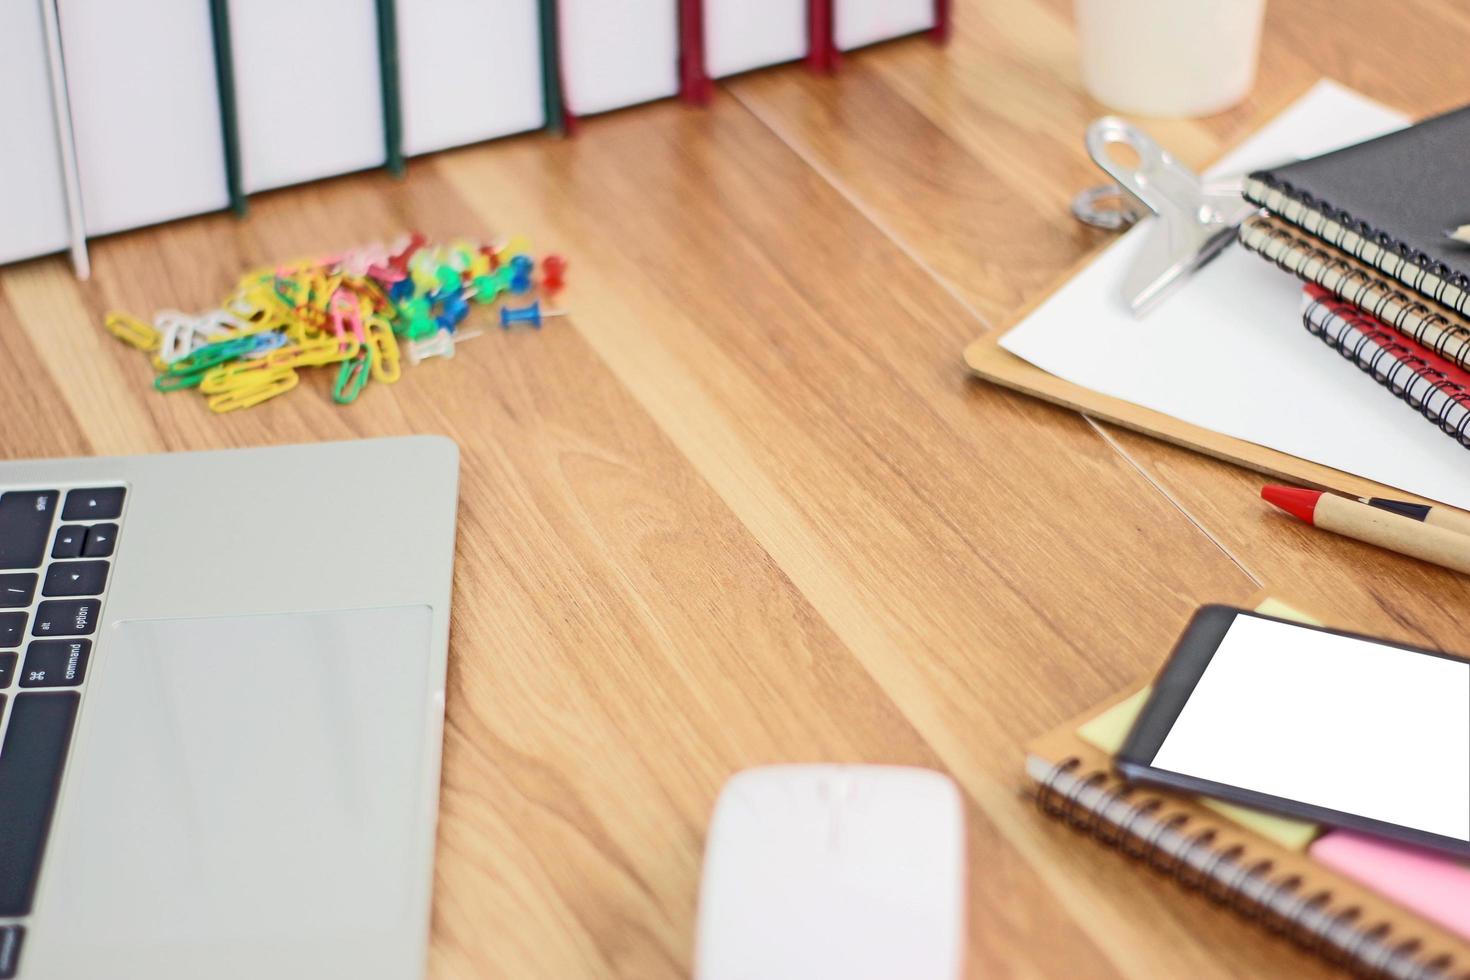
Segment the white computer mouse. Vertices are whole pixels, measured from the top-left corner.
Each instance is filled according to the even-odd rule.
[[[745,770],[729,779],[716,804],[706,846],[699,908],[695,977],[700,980],[953,980],[961,975],[965,945],[965,834],[961,796],[950,778],[934,771],[904,767],[857,765],[782,765]]]

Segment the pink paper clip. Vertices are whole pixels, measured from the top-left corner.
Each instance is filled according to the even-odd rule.
[[[349,331],[358,341],[360,345],[365,345],[367,341],[365,329],[362,321],[358,304],[339,289],[333,295],[329,305],[329,318],[334,335],[341,340]]]

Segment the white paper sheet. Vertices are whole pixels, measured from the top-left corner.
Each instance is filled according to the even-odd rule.
[[[1002,347],[1058,377],[1191,423],[1470,510],[1470,454],[1305,330],[1300,315],[1301,282],[1237,245],[1199,272],[1141,321],[1131,317],[1120,294],[1122,280],[1149,230],[1142,222],[1001,339]],[[1230,175],[1351,144],[1407,124],[1404,117],[1333,83],[1323,81],[1223,160],[1211,173]]]
[[[720,78],[753,69],[795,60],[807,55],[808,45],[807,3],[803,0],[704,0],[704,37],[706,69],[711,78]]]
[[[395,0],[404,152],[410,156],[541,128],[545,125],[538,0]]]
[[[560,50],[566,107],[575,115],[588,115],[672,96],[678,93],[678,12],[676,0],[559,0]]]
[[[833,13],[834,42],[839,50],[844,51],[929,29],[935,25],[936,5],[935,0],[836,0]]]

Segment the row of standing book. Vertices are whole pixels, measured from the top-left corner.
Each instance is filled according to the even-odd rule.
[[[106,0],[20,0],[0,6],[0,129],[5,135],[0,200],[0,264],[72,248],[80,270],[85,270],[85,238],[228,208],[242,212],[251,193],[382,166],[401,171],[406,157],[540,129],[564,131],[571,119],[681,94],[695,103],[708,99],[712,80],[802,58],[823,71],[836,67],[840,52],[925,30],[942,37],[947,26],[948,0],[312,0],[155,0],[146,11]]]

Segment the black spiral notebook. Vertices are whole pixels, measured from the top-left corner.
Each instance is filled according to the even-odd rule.
[[[1470,110],[1469,105],[1384,136],[1329,153],[1250,174],[1245,183],[1245,196],[1279,217],[1399,281],[1417,293],[1462,314],[1470,314],[1470,247],[1446,238],[1445,231],[1470,222]]]

